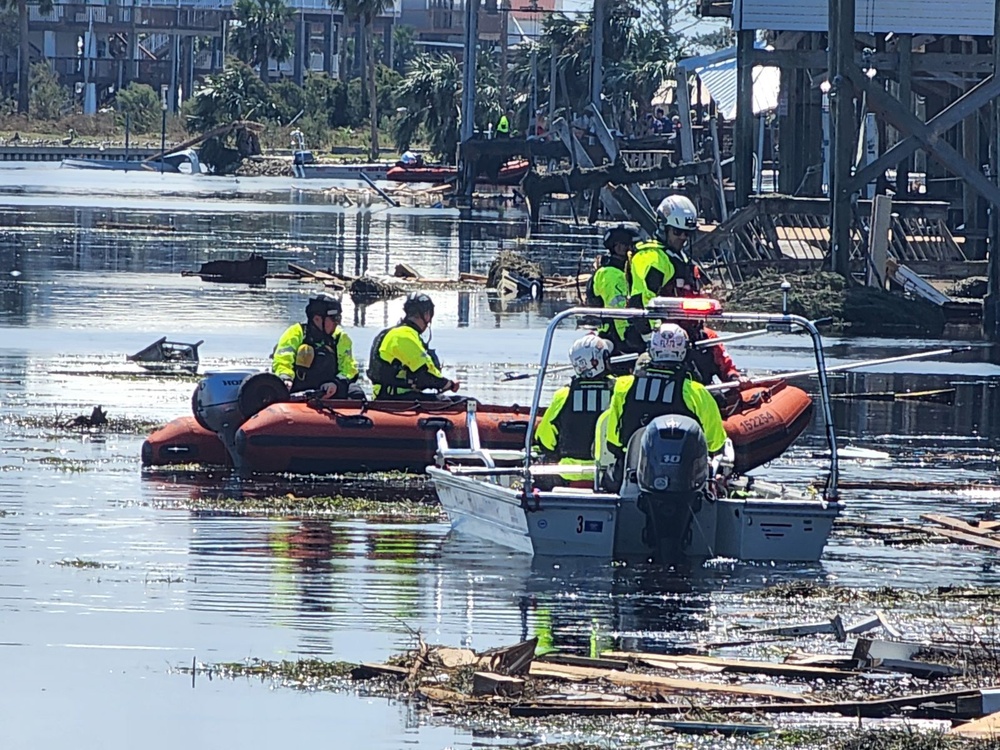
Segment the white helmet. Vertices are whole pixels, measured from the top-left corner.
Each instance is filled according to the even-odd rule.
[[[672,323],[663,323],[652,335],[648,344],[648,352],[653,363],[678,363],[684,361],[688,348],[688,335],[679,325]]]
[[[569,352],[570,360],[578,376],[590,378],[598,376],[608,371],[613,343],[594,334],[587,334],[573,343]]]
[[[696,207],[690,199],[683,195],[670,195],[662,200],[657,209],[659,220],[667,227],[671,227],[683,231],[692,232],[697,229],[698,221],[698,215]]]

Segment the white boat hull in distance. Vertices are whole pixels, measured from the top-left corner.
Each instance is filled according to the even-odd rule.
[[[582,497],[574,493],[563,498],[557,493],[542,493],[537,503],[522,504],[520,491],[488,481],[477,480],[434,467],[428,467],[427,472],[434,483],[438,496],[455,532],[481,538],[521,552],[538,556],[574,556],[613,559],[617,513],[616,497],[609,495],[594,495]]]

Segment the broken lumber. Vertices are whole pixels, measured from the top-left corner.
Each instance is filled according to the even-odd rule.
[[[558,715],[607,716],[614,715],[683,715],[692,711],[689,703],[679,704],[625,700],[626,701],[586,701],[570,699],[543,700],[509,706],[509,714],[514,717],[538,717]]]
[[[838,641],[842,642],[846,641],[846,631],[842,619],[839,614],[829,621],[824,621],[812,623],[802,623],[745,631],[749,635],[758,635],[797,636],[826,633],[835,635]]]
[[[487,672],[475,672],[473,676],[472,691],[473,696],[488,696],[517,697],[522,694],[525,683],[525,679]]]
[[[1000,737],[1000,711],[952,728],[946,733],[968,738],[981,739],[992,739]]]
[[[409,670],[403,667],[386,664],[362,663],[351,669],[350,675],[353,680],[364,680],[373,679],[378,677],[387,676],[402,680],[406,678],[409,674]]]
[[[1000,540],[995,539],[943,528],[939,529],[935,528],[934,533],[938,535],[943,536],[953,541],[960,542],[964,544],[974,546],[991,549],[1000,549]]]
[[[568,654],[553,653],[549,653],[535,660],[540,663],[547,663],[560,664],[601,669],[624,670],[628,669],[629,665],[628,661],[614,658],[594,658]]]
[[[632,659],[654,667],[663,666],[669,668],[673,666],[687,667],[691,665],[701,665],[730,673],[743,673],[806,679],[835,679],[857,676],[854,672],[831,668],[784,663],[704,656],[677,656],[653,654],[638,652],[606,652],[611,658]]]
[[[788,701],[807,701],[804,696],[790,691],[760,686],[734,685],[625,672],[614,670],[605,670],[537,662],[532,664],[529,673],[533,677],[566,680],[577,682],[605,679],[613,684],[623,686],[652,688],[661,691],[687,691],[709,693],[723,693],[733,695],[753,695]]]
[[[731,723],[663,720],[651,720],[651,724],[668,728],[680,734],[718,734],[729,737],[757,735],[773,731],[773,727],[769,725],[752,723]]]
[[[511,646],[495,648],[482,652],[479,663],[482,670],[506,675],[518,675],[528,673],[533,661],[538,639],[536,637]]]
[[[982,522],[975,524],[956,518],[940,514],[929,513],[920,515],[921,519],[943,527],[976,536],[987,536],[995,531],[997,527],[995,522]]]

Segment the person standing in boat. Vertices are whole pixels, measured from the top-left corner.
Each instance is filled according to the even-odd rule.
[[[306,306],[306,323],[295,323],[284,332],[272,352],[272,372],[284,382],[292,394],[317,389],[327,398],[365,398],[365,394],[357,382],[359,374],[350,337],[340,326],[342,315],[342,304],[338,298],[325,294],[321,294],[309,300]]]
[[[507,138],[511,137],[511,127],[514,117],[514,111],[511,109],[507,109],[500,117],[496,126],[495,132],[497,138]]]
[[[692,378],[688,360],[689,341],[686,332],[675,323],[662,323],[651,336],[648,347],[648,361],[637,364],[635,374],[617,378],[607,414],[606,435],[602,436],[599,429],[595,439],[596,457],[600,458],[604,453],[602,439],[606,441],[606,447],[620,465],[630,438],[638,430],[658,416],[673,414],[691,417],[700,424],[704,433],[709,453],[716,453],[722,450],[727,438],[718,404],[712,395],[703,385]]]
[[[442,376],[439,361],[434,351],[428,348],[421,336],[430,326],[434,316],[434,303],[428,295],[421,293],[411,293],[403,303],[404,317],[396,326],[384,330],[377,335],[373,342],[370,354],[368,373],[374,387],[374,395],[377,400],[441,400],[450,398],[442,395],[446,391],[458,392],[461,383]]]
[[[588,306],[612,309],[625,307],[628,299],[628,282],[626,274],[630,253],[633,251],[638,234],[636,229],[626,224],[620,224],[605,230],[603,243],[608,252],[598,260],[599,265],[588,283],[586,291],[586,301]],[[626,342],[628,320],[602,320],[597,332],[600,337],[610,342],[616,353],[642,352],[645,348],[643,342]],[[617,374],[623,374],[631,371],[631,363],[627,363],[619,372],[612,365],[611,370]]]
[[[615,380],[611,373],[610,360],[613,346],[606,340],[592,332],[575,341],[569,352],[571,362],[576,374],[568,385],[557,390],[535,431],[535,442],[546,457],[564,465],[593,465],[595,431],[598,418],[609,406]],[[568,482],[578,481],[593,482],[593,473],[561,475]]]
[[[670,284],[677,277],[683,277],[688,285],[697,289],[699,278],[698,267],[689,261],[684,251],[697,229],[698,223],[697,209],[688,197],[681,195],[672,195],[663,199],[656,210],[663,239],[650,239],[637,244],[627,267],[627,277],[629,288],[627,306],[643,310],[653,297],[670,295]],[[657,322],[638,319],[629,328],[628,335],[631,346],[644,345],[649,340]]]

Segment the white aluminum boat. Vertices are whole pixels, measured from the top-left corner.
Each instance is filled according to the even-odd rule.
[[[557,314],[546,331],[525,445],[519,465],[511,466],[511,456],[483,448],[475,431],[474,403],[470,402],[470,448],[451,449],[443,432],[438,432],[438,465],[426,469],[456,533],[468,533],[528,554],[544,556],[582,556],[615,559],[653,558],[663,560],[721,557],[747,561],[815,562],[821,555],[841,506],[837,499],[838,461],[821,338],[812,321],[790,314],[722,313],[717,304],[656,297],[645,311],[576,308]],[[564,319],[584,316],[606,317],[701,318],[762,324],[777,332],[805,331],[813,338],[821,405],[830,451],[830,467],[825,488],[795,490],[753,478],[731,477],[725,482],[716,481],[717,465],[710,469],[704,437],[696,421],[683,416],[660,416],[638,430],[629,441],[622,469],[617,472],[613,492],[565,486],[542,492],[533,484],[539,476],[568,473],[573,467],[532,464],[531,445],[554,330]],[[608,466],[596,462],[596,467],[579,467],[581,472],[596,473],[596,484],[608,488]]]

